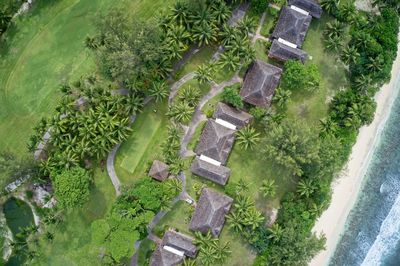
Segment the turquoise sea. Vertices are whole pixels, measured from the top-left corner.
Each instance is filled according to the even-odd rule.
[[[372,158],[356,203],[347,219],[346,228],[337,246],[329,265],[336,266],[400,266],[400,95],[395,100],[394,104],[387,122],[381,134]],[[400,87],[400,76],[397,79],[397,86]]]

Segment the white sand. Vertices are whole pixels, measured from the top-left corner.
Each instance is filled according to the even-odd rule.
[[[344,228],[348,215],[355,203],[372,155],[379,138],[379,136],[389,116],[392,105],[398,93],[396,86],[396,82],[400,74],[400,51],[399,51],[396,59],[393,65],[390,82],[382,87],[375,97],[377,108],[373,122],[369,125],[361,128],[347,165],[342,175],[333,184],[333,192],[331,204],[318,220],[313,229],[317,234],[324,233],[327,239],[326,245],[326,249],[317,255],[310,263],[311,266],[320,266],[327,265],[335,250],[336,245]],[[400,42],[398,48],[400,50]]]

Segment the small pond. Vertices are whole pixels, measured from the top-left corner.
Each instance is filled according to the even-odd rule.
[[[30,207],[27,203],[22,200],[18,199],[14,197],[11,197],[4,203],[3,210],[7,225],[10,229],[14,237],[20,232],[22,228],[30,226],[34,224],[34,220],[33,213]],[[24,262],[24,257],[12,254],[9,260],[6,264],[8,266],[20,265]]]

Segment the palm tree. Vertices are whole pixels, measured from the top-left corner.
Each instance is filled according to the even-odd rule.
[[[211,245],[216,241],[218,241],[218,239],[213,238],[209,230],[207,233],[208,234],[203,235],[201,232],[197,231],[195,233],[195,238],[193,242],[193,243],[201,248],[202,247],[210,246]]]
[[[239,214],[243,214],[244,213],[250,208],[254,206],[254,202],[251,201],[250,197],[246,196],[239,195],[237,198],[235,204],[234,202],[234,206]]]
[[[171,25],[167,32],[167,35],[168,45],[176,45],[180,48],[186,49],[187,48],[187,44],[190,39],[190,35],[187,31],[185,27],[181,25]]]
[[[171,106],[170,106],[169,110],[167,113],[168,116],[173,118],[176,122],[180,123],[184,123],[188,122],[191,118],[194,111],[194,108],[191,106],[186,102],[179,102],[175,104]]]
[[[365,48],[368,47],[371,40],[371,36],[367,33],[363,31],[359,32],[356,32],[354,37],[355,41],[355,46],[357,47],[361,47]]]
[[[200,252],[198,258],[201,261],[202,265],[208,266],[215,265],[216,259],[217,261],[217,256],[215,248],[212,246],[207,246],[205,247],[200,249]]]
[[[261,213],[254,207],[247,209],[244,213],[244,224],[251,227],[252,230],[254,230],[260,226],[264,220],[265,219]]]
[[[354,64],[358,59],[360,56],[360,55],[357,50],[354,46],[350,46],[348,45],[342,50],[341,59],[346,65]]]
[[[199,82],[200,83],[206,83],[211,81],[212,79],[213,73],[213,69],[211,65],[209,64],[201,64],[197,69],[195,73],[195,77]]]
[[[230,242],[226,242],[225,244],[221,245],[221,244],[217,242],[215,242],[212,244],[215,251],[215,259],[220,263],[222,263],[232,252],[230,249]]]
[[[217,40],[217,29],[213,24],[203,23],[195,26],[192,31],[192,37],[194,41],[198,43],[199,46],[205,45],[209,45]]]
[[[250,148],[252,150],[257,143],[258,143],[260,139],[259,137],[260,135],[253,127],[247,126],[238,131],[237,134],[237,141],[239,145],[240,145],[246,150]]]
[[[224,46],[228,45],[235,39],[237,35],[239,35],[238,31],[236,27],[231,27],[227,24],[222,25],[222,29],[219,34],[219,38],[221,39],[221,44]]]
[[[279,108],[284,108],[289,101],[290,101],[291,91],[282,89],[283,88],[279,88],[274,96],[273,101],[277,104]]]
[[[357,90],[365,93],[369,87],[371,87],[373,82],[371,77],[372,76],[368,75],[361,74],[360,76],[356,78],[354,82],[354,86]]]
[[[171,9],[171,17],[177,22],[181,25],[183,25],[187,26],[189,18],[188,19],[189,10],[186,1],[177,1]]]
[[[181,101],[185,101],[190,105],[194,107],[198,104],[201,94],[200,90],[196,87],[188,86],[189,87],[185,87],[179,94],[178,99]],[[200,81],[199,78],[198,80]]]
[[[168,88],[166,84],[167,83],[156,81],[157,82],[153,82],[151,87],[149,91],[150,92],[149,96],[154,97],[156,102],[162,101],[164,99],[169,96]]]
[[[96,37],[92,37],[88,36],[85,39],[85,47],[91,50],[96,50],[99,46],[99,45],[98,41]]]
[[[127,97],[125,97],[124,110],[126,114],[135,114],[139,113],[142,109],[144,105],[143,100],[143,98],[137,95],[134,94]]]
[[[344,27],[342,23],[337,20],[333,20],[335,21],[329,22],[327,23],[324,31],[324,35],[327,37],[331,37],[340,36],[343,34]]]
[[[174,41],[170,41],[169,39],[166,39],[166,44],[164,52],[166,58],[167,58],[172,61],[175,60],[180,59],[182,58],[182,54],[187,48],[187,46],[179,43],[175,43]]]
[[[226,52],[221,55],[219,60],[219,64],[221,68],[227,67],[229,70],[233,71],[237,70],[240,65],[240,58],[231,52]]]
[[[240,233],[242,232],[244,227],[243,226],[243,220],[242,216],[235,212],[232,212],[226,216],[227,219],[229,223],[229,228],[238,233]]]
[[[264,197],[271,197],[275,196],[276,192],[277,186],[275,183],[275,181],[271,179],[268,179],[263,181],[261,186],[260,189],[261,192]]]
[[[173,178],[168,181],[167,186],[170,190],[174,192],[173,194],[175,194],[179,193],[182,189],[182,183],[179,179],[175,178]]]
[[[11,17],[10,15],[5,13],[4,11],[0,10],[0,33],[3,33],[6,29],[8,25],[12,19],[12,15]]]
[[[196,266],[196,260],[192,259],[185,258],[183,264],[183,266]]]
[[[381,56],[377,56],[377,57],[368,59],[369,63],[368,62],[367,67],[370,71],[377,72],[378,72],[382,70],[384,64],[384,60]]]
[[[315,184],[314,184],[313,180],[309,179],[302,179],[298,184],[297,191],[300,195],[301,196],[310,197],[315,191],[317,189]]]
[[[245,181],[241,178],[235,185],[237,195],[238,194],[240,194],[249,190],[249,183]]]
[[[255,28],[257,24],[253,19],[247,16],[244,17],[244,18],[237,23],[237,27],[239,31],[240,32],[246,36],[255,29]]]
[[[332,15],[337,11],[339,6],[340,0],[322,0],[321,2],[321,6],[328,14]]]
[[[331,119],[329,118],[324,118],[319,120],[319,126],[320,134],[325,135],[334,134],[337,132],[338,128],[337,124]]]
[[[269,234],[268,238],[272,240],[274,242],[279,242],[282,238],[284,234],[284,229],[280,227],[278,223],[274,223],[268,230]]]
[[[215,21],[217,25],[221,25],[227,21],[230,17],[231,13],[229,7],[222,1],[218,1],[220,2],[215,2],[211,5],[212,13],[213,18],[214,16],[214,21]]]
[[[342,41],[341,37],[337,36],[333,36],[335,37],[329,37],[325,39],[325,49],[328,51],[335,52],[339,52],[342,46]]]
[[[355,6],[353,2],[350,2],[340,6],[339,9],[339,13],[342,19],[346,21],[347,22],[351,21],[355,18],[356,14],[356,11]]]

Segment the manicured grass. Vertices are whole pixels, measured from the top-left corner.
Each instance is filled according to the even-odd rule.
[[[110,208],[115,199],[115,192],[110,180],[106,172],[96,168],[94,184],[89,202],[81,209],[75,209],[65,215],[64,221],[54,229],[50,227],[49,231],[54,233],[54,239],[51,243],[44,239],[39,242],[40,246],[39,250],[42,255],[37,265],[99,265],[99,250],[94,249],[91,243],[91,230],[90,225],[95,220],[103,217]]]
[[[336,94],[340,88],[348,85],[347,76],[346,78],[347,73],[342,63],[338,61],[336,57],[324,50],[323,35],[323,31],[327,22],[328,22],[332,19],[325,15],[324,14],[320,20],[313,20],[307,34],[303,49],[313,58],[307,62],[309,63],[315,63],[318,67],[322,78],[321,87],[318,91],[312,93],[308,92],[292,92],[291,102],[288,106],[288,117],[295,119],[300,119],[311,126],[316,126],[321,118],[325,117],[328,109],[329,98]]]
[[[276,23],[276,17],[278,16],[279,12],[279,11],[271,7],[268,7],[266,12],[266,16],[263,24],[261,28],[260,34],[268,38],[270,35],[271,30],[273,29]],[[278,15],[273,15],[271,14],[275,13]]]
[[[248,195],[255,199],[257,208],[265,214],[273,207],[275,208],[279,207],[279,202],[282,196],[288,191],[292,190],[295,186],[295,184],[287,171],[263,158],[261,145],[257,145],[253,150],[244,150],[241,146],[236,143],[232,152],[231,152],[227,166],[231,169],[231,175],[229,179],[229,183],[236,183],[242,178],[249,186]],[[265,179],[274,179],[277,186],[276,196],[274,198],[266,200],[259,191],[259,189]]]
[[[266,48],[267,42],[264,41],[259,39],[260,40],[257,40],[254,46],[256,53],[256,59],[265,61],[266,62],[268,61],[267,46]]]
[[[176,80],[178,80],[185,75],[191,72],[196,71],[198,67],[202,64],[210,62],[212,56],[216,50],[218,48],[206,46],[199,49],[201,50],[199,51],[191,57],[181,69],[176,74],[174,78]]]
[[[201,134],[204,127],[206,123],[206,121],[204,121],[200,123],[196,129],[194,134],[193,135],[193,136],[187,147],[188,150],[193,150],[195,149],[197,145]]]
[[[226,67],[222,68],[217,68],[216,72],[213,78],[213,80],[217,83],[221,83],[221,82],[230,80],[234,75],[235,71],[233,71],[229,69]]]
[[[161,150],[161,146],[166,136],[167,132],[168,119],[165,115],[167,108],[167,103],[163,102],[162,104],[152,103],[145,107],[142,113],[138,115],[138,116],[132,127],[133,132],[129,138],[121,146],[117,154],[114,166],[120,180],[125,186],[133,183],[139,178],[145,175],[151,163],[154,159],[162,159]]]

